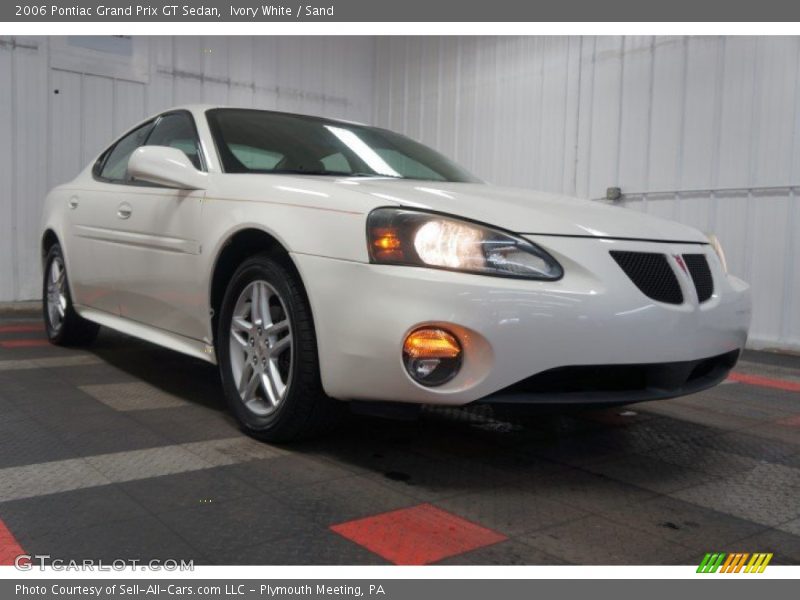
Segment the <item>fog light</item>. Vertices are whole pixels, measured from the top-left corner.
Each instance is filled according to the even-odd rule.
[[[455,336],[441,328],[426,327],[415,330],[406,338],[403,349],[403,357],[406,368],[410,376],[420,384],[428,386],[435,386],[443,384],[453,378],[458,372],[461,366],[462,358],[462,349]]]

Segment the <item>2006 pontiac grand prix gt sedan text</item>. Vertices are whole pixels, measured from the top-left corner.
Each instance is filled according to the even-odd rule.
[[[284,440],[310,435],[330,425],[345,401],[463,406],[474,402],[602,404],[638,402],[692,393],[719,383],[733,367],[746,340],[750,316],[749,286],[728,273],[717,239],[685,226],[605,204],[482,183],[438,153],[397,133],[347,122],[260,110],[193,106],[169,110],[136,126],[114,143],[72,181],[54,189],[47,197],[42,238],[44,315],[51,342],[68,345],[90,342],[101,324],[219,365],[227,403],[244,428],[261,439]]]

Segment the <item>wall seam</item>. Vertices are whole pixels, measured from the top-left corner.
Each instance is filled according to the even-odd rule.
[[[681,107],[679,115],[679,137],[677,145],[676,168],[676,187],[677,191],[673,199],[673,217],[680,222],[682,214],[682,196],[680,191],[683,187],[683,164],[684,156],[683,149],[685,138],[686,117],[688,96],[688,78],[689,56],[689,38],[685,35],[682,40],[683,44],[681,98]]]
[[[748,160],[748,185],[750,189],[755,185],[755,154],[757,146],[758,128],[756,123],[757,109],[757,81],[759,58],[759,40],[756,39],[752,70],[752,87],[750,111],[750,150]],[[755,253],[751,246],[754,242],[752,233],[754,196],[752,190],[748,189],[747,196],[744,243],[746,260],[745,269],[745,277],[751,281],[754,268]]]
[[[580,36],[579,40],[578,57],[578,70],[577,93],[575,115],[574,155],[573,162],[572,187],[572,193],[577,195],[578,173],[580,145],[581,113],[581,99],[583,92],[583,47],[584,37]]]
[[[18,172],[18,159],[15,149],[19,147],[18,142],[19,135],[17,118],[18,112],[17,87],[17,62],[16,37],[12,37],[12,43],[10,49],[11,100],[12,122],[10,159],[11,163],[11,233],[12,297],[16,299],[21,298],[21,288],[19,276],[19,261],[17,244],[18,240],[18,214],[17,207],[20,201],[19,195]]]
[[[620,56],[620,79],[618,89],[619,98],[617,116],[616,154],[615,169],[613,185],[620,186],[622,147],[622,135],[624,114],[624,100],[625,68],[626,36],[622,36]]]
[[[715,111],[712,129],[714,140],[712,148],[712,171],[710,179],[710,185],[711,191],[709,195],[711,204],[709,219],[709,230],[713,232],[718,229],[718,223],[719,199],[715,190],[719,185],[720,155],[722,132],[721,122],[722,118],[724,99],[723,93],[725,74],[726,41],[723,36],[720,40],[720,48],[718,48],[716,80],[715,85],[715,96],[713,104]]]
[[[594,93],[596,74],[597,38],[597,36],[593,36],[592,57],[591,63],[592,71],[589,95],[589,114],[588,129],[586,145],[586,157],[585,192],[587,197],[591,197],[591,173],[592,145],[593,132],[594,110]]]
[[[791,323],[793,292],[792,284],[796,269],[793,260],[786,258],[784,262],[784,285],[782,297],[782,308],[778,343],[789,344],[792,338]],[[794,104],[795,108],[793,118],[791,142],[789,181],[794,181],[798,174],[794,172],[795,168],[797,141],[797,133],[800,122],[800,39],[796,39],[795,59]],[[788,218],[786,224],[787,247],[789,251],[786,255],[797,260],[800,255],[798,248],[798,237],[796,231],[796,224],[800,219],[800,212],[797,205],[798,199],[794,189],[790,189],[788,197]]]
[[[645,135],[645,151],[643,175],[643,189],[649,191],[651,188],[651,180],[650,176],[652,141],[654,90],[655,86],[655,74],[656,36],[651,36],[649,63],[648,98],[647,117],[647,127]],[[646,213],[649,208],[649,198],[648,194],[643,194],[642,199],[643,204],[642,208]]]

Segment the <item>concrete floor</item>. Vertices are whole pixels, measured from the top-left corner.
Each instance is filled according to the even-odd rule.
[[[216,368],[106,330],[93,347],[81,351],[47,345],[39,320],[19,315],[0,318],[0,564],[21,550],[62,559],[193,559],[198,564],[361,564],[412,563],[473,564],[698,564],[706,552],[773,552],[773,564],[800,564],[800,357],[747,352],[731,380],[713,390],[685,398],[614,409],[521,418],[494,415],[489,411],[428,410],[418,422],[395,422],[355,416],[335,436],[280,448],[244,437],[223,407]]]

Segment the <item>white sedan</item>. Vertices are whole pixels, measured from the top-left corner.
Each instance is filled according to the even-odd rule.
[[[345,400],[363,409],[483,403],[614,404],[673,397],[702,390],[723,381],[745,344],[751,312],[748,285],[729,274],[717,239],[685,226],[605,204],[520,189],[499,188],[481,182],[433,150],[394,132],[348,122],[259,110],[188,105],[145,120],[117,140],[73,180],[47,195],[42,236],[44,317],[51,342],[68,345],[91,342],[100,324],[219,365],[227,403],[246,431],[265,440],[285,440],[313,434],[332,424]]]

